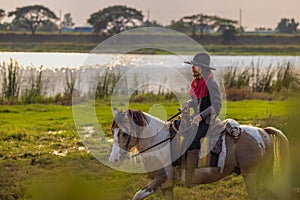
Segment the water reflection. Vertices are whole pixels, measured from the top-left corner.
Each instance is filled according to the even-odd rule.
[[[0,55],[0,61],[8,62],[10,58],[16,59],[22,66],[33,66],[38,67],[42,65],[46,68],[60,68],[64,67],[75,68],[81,67],[85,65],[92,66],[100,66],[109,64],[112,67],[119,66],[128,67],[132,67],[144,65],[152,65],[155,61],[156,66],[183,67],[183,65],[174,65],[174,58],[179,57],[172,55],[142,55],[128,54],[124,55],[112,54],[99,54],[77,53],[64,53],[30,52],[2,52]],[[300,68],[300,56],[212,56],[212,60],[217,67],[239,66],[238,67],[248,66],[252,64],[263,67],[282,65],[283,64],[289,62],[297,68]],[[183,57],[179,56],[183,59],[191,59],[192,55]]]

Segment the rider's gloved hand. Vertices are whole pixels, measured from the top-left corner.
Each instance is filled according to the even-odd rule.
[[[194,116],[192,120],[192,124],[191,122],[192,125],[197,125],[197,127],[202,120],[203,120],[201,116],[202,115],[197,114],[199,115]]]
[[[189,103],[190,105],[190,101],[185,101],[182,105],[182,110],[185,111],[183,110],[188,110],[190,106]]]

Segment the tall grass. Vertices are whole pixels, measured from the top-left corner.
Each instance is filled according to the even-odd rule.
[[[99,99],[107,97],[111,95],[112,95],[114,89],[117,83],[121,76],[119,72],[114,72],[108,68],[109,69],[106,69],[103,75],[99,75],[98,77],[96,89],[95,97]]]
[[[298,90],[300,85],[299,75],[296,71],[294,66],[293,66],[289,63],[285,64],[287,65],[277,67],[279,68],[279,69],[277,73],[276,81],[274,83],[273,87],[274,91],[279,92],[283,89],[292,90]]]
[[[255,66],[253,62],[249,67],[239,68],[235,66],[228,67],[224,75],[224,83],[227,93],[227,99],[232,100],[246,99],[253,98],[272,98],[282,95],[283,93],[286,98],[286,94],[299,90],[300,84],[299,75],[295,68],[292,64],[288,62],[288,63],[275,67],[271,65],[267,68],[263,68],[258,65]]]
[[[10,59],[10,62],[8,63],[2,62],[4,63],[0,64],[1,71],[2,95],[1,93],[2,98],[2,102],[3,100],[7,100],[11,103],[18,99],[20,90],[21,72],[21,70],[19,64],[16,60]]]
[[[66,105],[71,105],[73,95],[82,97],[89,96],[94,96],[98,99],[110,97],[114,91],[121,95],[132,95],[131,100],[137,102],[146,101],[148,98],[152,100],[159,100],[161,99],[173,101],[177,97],[171,91],[167,90],[160,85],[157,89],[151,89],[147,81],[151,77],[139,77],[138,73],[130,77],[123,77],[121,80],[121,72],[117,69],[102,68],[97,69],[88,67],[75,69],[67,68],[56,69],[52,70],[41,67],[37,68],[33,67],[21,67],[16,60],[11,59],[8,63],[4,62],[0,64],[0,73],[1,86],[0,103],[4,104],[7,103],[12,104],[21,103],[25,104],[34,103],[54,103]],[[274,99],[286,98],[291,92],[298,91],[300,86],[299,75],[294,67],[290,62],[276,67],[272,66],[265,68],[252,64],[243,68],[232,66],[227,68],[223,76],[226,93],[228,100],[257,99]],[[80,84],[89,84],[93,82],[92,86],[89,85],[85,91],[82,91],[76,87],[86,87]],[[87,76],[92,75],[96,80],[85,80]],[[143,81],[143,87],[137,87],[140,85],[139,81]],[[167,81],[166,77],[161,84],[164,85]],[[48,87],[48,85],[52,85],[52,90]]]
[[[25,90],[22,96],[22,102],[26,104],[32,103],[36,103],[40,101],[43,97],[44,93],[45,81],[43,82],[42,78],[43,72],[43,65],[42,67],[41,65],[39,69],[31,68],[26,70],[29,71],[29,81],[27,84],[27,88],[25,88]]]
[[[72,98],[74,94],[75,90],[75,83],[77,78],[79,78],[80,71],[79,70],[66,68],[61,71],[64,72],[65,76],[65,81],[64,92],[62,98],[60,93],[56,97],[61,97],[59,98],[55,100],[57,100],[59,99],[62,104],[69,105],[73,104],[72,103]],[[77,93],[76,95],[78,95]]]

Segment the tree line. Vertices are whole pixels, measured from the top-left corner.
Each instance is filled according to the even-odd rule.
[[[2,9],[0,9],[0,29],[8,31],[10,30],[19,31],[30,31],[34,35],[38,31],[58,31],[62,28],[72,28],[74,25],[73,20],[70,13],[65,14],[62,21],[58,18],[56,14],[48,8],[41,5],[35,5],[31,6],[26,6],[7,13]],[[144,16],[142,12],[134,8],[118,5],[107,7],[91,14],[87,20],[88,23],[92,26],[95,33],[101,32],[111,34],[116,34],[127,29],[136,27],[147,26],[162,26],[159,22],[155,21],[144,20]],[[215,33],[215,32],[223,34],[224,39],[230,41],[234,39],[234,34],[238,32],[243,32],[244,30],[237,20],[234,20],[220,17],[215,15],[197,14],[193,15],[185,16],[177,20],[172,20],[170,24],[165,27],[168,28],[196,36],[196,33],[200,33],[200,37],[205,33]],[[276,30],[281,33],[296,33],[299,23],[294,19],[282,18],[278,24]],[[13,18],[11,23],[2,23],[2,19],[6,16]],[[263,28],[259,28],[256,30],[266,30]]]

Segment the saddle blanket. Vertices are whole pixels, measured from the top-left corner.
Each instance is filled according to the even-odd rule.
[[[242,134],[247,134],[254,138],[261,147],[261,148],[265,148],[265,144],[259,132],[257,127],[250,126],[244,125],[240,125],[235,121],[231,119],[227,119],[223,121],[219,120],[221,119],[216,119],[214,123],[210,125],[206,137],[201,139],[201,150],[199,153],[199,157],[198,168],[201,163],[201,161],[205,160],[207,156],[215,146],[220,136],[222,137],[222,146],[218,161],[217,167],[219,167],[221,173],[223,172],[226,156],[226,145],[225,136],[228,134],[237,139],[239,138],[234,135],[230,134],[227,129],[228,128],[227,124],[236,124],[239,128],[241,133],[242,132],[244,133]],[[226,129],[226,133],[227,134],[221,134],[224,133]]]

